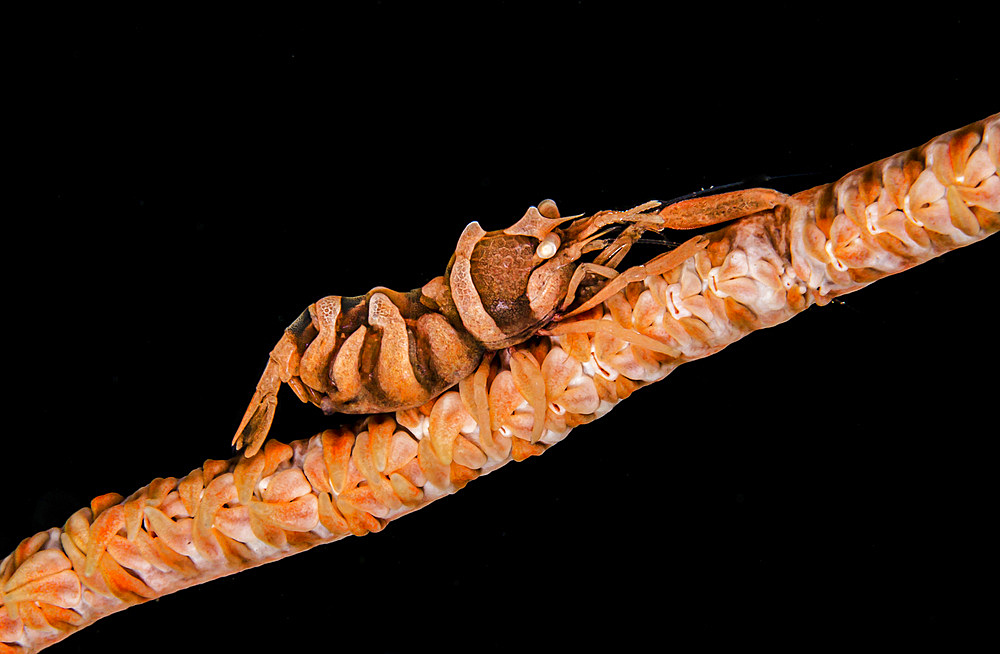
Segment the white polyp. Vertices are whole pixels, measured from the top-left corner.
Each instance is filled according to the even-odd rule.
[[[833,241],[827,241],[826,244],[825,249],[829,256],[831,260],[832,265],[839,271],[846,271],[848,267],[839,260],[833,252]]]
[[[910,207],[910,196],[907,194],[904,198],[903,205],[902,209],[907,218],[914,224],[918,227],[922,228],[924,227],[923,223],[914,217],[911,212]]]
[[[724,298],[728,297],[728,294],[720,290],[718,285],[719,281],[718,279],[719,267],[716,267],[709,270],[708,281],[710,289],[714,294],[720,298]]]
[[[683,302],[679,292],[680,288],[678,284],[672,284],[668,289],[666,295],[666,301],[667,307],[673,317],[678,320],[692,315],[692,313],[684,307]]]
[[[866,225],[869,232],[874,235],[884,231],[874,223],[878,216],[878,212],[877,203],[872,203],[866,207]]]
[[[618,376],[618,372],[613,369],[605,368],[597,358],[595,353],[592,357],[597,370],[597,374],[609,381],[615,381]]]
[[[618,372],[613,369],[606,369],[599,359],[597,355],[595,346],[592,341],[590,349],[590,359],[582,365],[582,372],[588,376],[592,377],[597,374],[609,381],[613,381],[618,377]],[[609,316],[604,317],[609,318]]]

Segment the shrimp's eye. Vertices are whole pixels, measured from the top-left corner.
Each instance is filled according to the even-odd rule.
[[[536,254],[540,259],[549,259],[553,257],[560,247],[561,241],[558,235],[554,233],[549,233],[541,241],[537,247]]]

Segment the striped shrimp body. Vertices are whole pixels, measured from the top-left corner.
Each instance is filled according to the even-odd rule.
[[[407,295],[376,289],[362,298],[342,299],[336,313],[318,303],[288,330],[268,365],[278,382],[257,387],[263,398],[285,380],[295,388],[327,370],[326,353],[313,365],[312,349],[330,352],[331,388],[304,391],[311,402],[344,390],[338,362],[350,336],[362,329],[362,346],[374,349],[358,374],[374,371],[367,391],[380,403],[392,370],[378,368],[392,329],[406,330],[406,342],[419,341],[422,328],[409,324],[444,319],[463,344],[470,338],[464,364],[471,372],[418,406],[378,412],[303,440],[262,443],[267,429],[248,432],[247,451],[228,460],[209,460],[183,477],[159,478],[127,497],[112,493],[97,497],[63,524],[23,540],[0,564],[0,653],[36,651],[107,615],[154,598],[349,536],[381,531],[388,522],[464,487],[468,482],[503,465],[543,453],[577,427],[598,418],[638,389],[666,376],[681,363],[714,353],[754,330],[779,323],[807,309],[1000,230],[1000,115],[995,115],[917,148],[864,167],[831,184],[787,197],[771,192],[749,194],[772,206],[755,210],[738,196],[697,199],[703,218],[684,216],[685,206],[651,213],[647,204],[631,212],[599,214],[564,227],[552,204],[543,203],[520,222],[537,226],[519,246],[534,252],[519,278],[537,305],[507,323],[500,318],[476,265],[501,251],[492,241],[527,235],[467,228],[447,275]],[[747,215],[647,263],[616,273],[620,253],[641,234],[674,223],[691,226],[741,213]],[[491,334],[467,316],[460,278],[466,268],[480,304],[499,329]],[[296,638],[327,642],[332,629],[326,624],[302,624]],[[615,434],[617,448],[649,446],[646,432]],[[567,247],[566,265],[547,268],[555,290],[531,281]],[[379,617],[387,620],[413,606],[391,595]],[[273,400],[255,398],[251,413],[273,411]],[[601,250],[592,262],[577,263],[587,249]],[[624,226],[612,239],[603,230],[611,224]],[[543,246],[553,233],[561,242],[547,250]],[[381,343],[365,339],[381,329]]]

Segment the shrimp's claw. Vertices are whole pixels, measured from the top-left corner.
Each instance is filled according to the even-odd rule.
[[[682,230],[702,228],[738,219],[763,211],[769,210],[788,201],[788,196],[775,190],[763,188],[752,188],[688,199],[664,207],[659,213],[666,228]]]
[[[310,401],[309,393],[298,377],[302,354],[308,342],[306,331],[311,325],[311,316],[307,310],[286,329],[282,337],[270,353],[268,363],[258,383],[254,394],[231,443],[238,449],[245,448],[245,457],[251,457],[258,451],[266,438],[272,424],[278,401],[277,395],[283,383],[287,383],[304,403]]]

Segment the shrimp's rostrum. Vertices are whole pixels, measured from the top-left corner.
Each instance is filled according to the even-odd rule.
[[[348,536],[381,531],[389,521],[463,488],[468,482],[507,463],[540,455],[578,426],[601,417],[640,388],[664,378],[680,364],[716,353],[752,331],[780,324],[815,304],[822,304],[949,251],[981,240],[1000,229],[1000,115],[996,115],[855,171],[836,182],[791,195],[761,188],[709,196],[664,206],[652,201],[629,210],[563,218],[553,201],[543,201],[506,229],[487,232],[474,222],[465,229],[442,275],[405,294],[380,287],[358,297],[327,296],[310,305],[277,342],[234,440],[245,451],[229,460],[209,460],[183,477],[158,478],[132,495],[102,494],[59,526],[25,539],[0,565],[0,652],[37,651],[104,616],[141,602]],[[288,384],[301,400],[348,418],[308,438],[287,443],[267,438],[281,384]],[[677,247],[640,264],[624,265],[625,256],[642,236],[668,229],[700,229]]]

